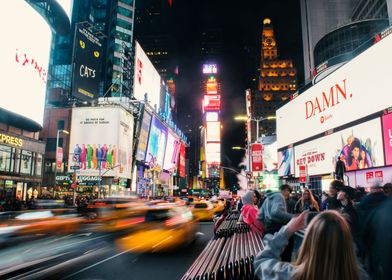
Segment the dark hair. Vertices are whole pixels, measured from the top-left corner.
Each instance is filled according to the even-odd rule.
[[[388,190],[388,189],[392,189],[392,183],[386,183],[383,187],[384,192]]]
[[[343,192],[344,192],[349,200],[353,200],[355,197],[355,189],[352,188],[348,186],[344,186],[339,190]]]
[[[349,155],[348,160],[348,165],[351,166],[353,161],[352,152],[354,149],[355,148],[359,148],[357,149],[362,150],[361,143],[359,139],[358,138],[354,138],[354,139],[349,148],[348,155]],[[359,155],[360,157],[360,154]]]
[[[338,191],[344,187],[344,185],[342,181],[337,180],[333,180],[330,184],[330,186],[334,189]]]
[[[254,190],[254,193],[258,201],[259,200],[261,199],[261,195],[258,190]]]
[[[292,189],[290,185],[288,184],[285,184],[281,185],[279,189],[281,190],[279,191],[283,191],[287,189],[291,192],[292,192]]]

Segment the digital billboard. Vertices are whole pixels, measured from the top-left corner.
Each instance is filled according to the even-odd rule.
[[[160,106],[161,79],[159,74],[137,41],[135,44],[135,64],[133,90],[133,94],[136,99],[140,100],[144,100],[146,96],[149,103],[153,108],[156,106],[156,110],[158,110]]]
[[[220,95],[206,95],[204,96],[203,107],[204,111],[219,111],[221,106],[220,97]]]
[[[215,79],[213,80],[208,80],[206,84],[206,94],[217,94],[218,92],[218,84],[216,80]]]
[[[74,68],[72,86],[72,94],[75,98],[86,101],[90,100],[98,96],[99,90],[99,84],[101,80],[101,69],[103,59],[102,44],[101,40],[95,36],[86,28],[81,25],[83,24],[77,24],[75,28],[75,35],[73,59]]]
[[[186,150],[184,145],[182,143],[180,146],[179,164],[179,176],[181,177],[185,177],[186,175]]]
[[[2,41],[0,55],[0,81],[1,85],[0,96],[1,101],[0,108],[25,117],[33,121],[42,127],[43,121],[44,108],[49,58],[52,33],[48,24],[42,16],[25,1],[8,1],[0,11],[0,23],[2,27],[1,31]],[[23,24],[20,23],[23,18]]]
[[[162,167],[163,163],[168,131],[167,129],[157,117],[153,116],[152,119],[150,130],[148,143],[146,157],[146,163],[152,162],[156,165]]]
[[[113,176],[131,179],[132,159],[133,120],[133,116],[123,109],[116,107],[84,107],[82,108],[73,108],[70,138],[69,171],[72,172],[74,168],[78,168],[78,175],[95,176],[105,173],[104,176],[113,177]]]
[[[370,115],[374,113],[382,111],[392,105],[392,96],[390,93],[390,65],[392,65],[392,36],[389,35],[365,51],[295,98],[277,111],[277,126],[278,148],[290,145],[299,141]]]
[[[286,147],[285,149],[278,151],[278,176],[285,176],[294,175],[294,149],[291,147]]]
[[[347,172],[355,170],[381,166],[384,164],[383,147],[381,128],[381,120],[378,118],[355,126],[339,131],[318,139],[299,145],[294,147],[295,155],[295,176],[299,177],[299,166],[307,166],[308,175],[319,175],[334,172],[337,159],[340,155],[342,161],[345,163]]]
[[[207,128],[206,141],[209,142],[218,142],[221,140],[220,135],[221,125],[220,127],[220,122],[207,122],[206,124]]]
[[[203,71],[202,69],[203,74],[216,74],[217,72],[217,64],[203,64]]]
[[[383,135],[384,144],[385,160],[385,164],[388,165],[392,165],[392,114],[387,114],[382,117]]]
[[[144,109],[141,125],[140,132],[138,140],[138,143],[136,155],[136,160],[139,161],[144,161],[145,159],[147,147],[149,133],[152,116],[152,115],[145,110]]]
[[[172,133],[169,130],[168,135],[167,142],[165,152],[163,167],[164,170],[173,171],[175,170],[177,166],[177,162],[180,149],[180,142],[178,138]]]
[[[219,116],[218,112],[206,112],[206,121],[209,122],[217,122],[219,118]]]
[[[221,147],[220,143],[206,143],[206,149],[205,147],[206,155],[206,163],[209,164],[219,164],[221,161]]]

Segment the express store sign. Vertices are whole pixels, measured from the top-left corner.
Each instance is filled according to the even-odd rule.
[[[278,148],[281,148],[318,134],[381,111],[392,104],[392,96],[390,93],[390,69],[389,65],[392,65],[392,36],[388,36],[340,68],[281,108],[277,112],[277,132]],[[373,69],[367,72],[366,69]]]

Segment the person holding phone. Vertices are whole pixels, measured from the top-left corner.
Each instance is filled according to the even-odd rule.
[[[308,211],[304,211],[298,216],[291,219],[289,223],[272,236],[268,234],[264,240],[265,245],[264,250],[257,255],[254,262],[255,277],[259,279],[297,279],[302,280],[315,279],[319,280],[340,279],[351,280],[368,279],[368,276],[357,261],[354,249],[353,240],[348,223],[338,211],[328,210],[315,216],[307,227],[305,232],[305,236],[300,249],[298,257],[295,263],[281,261],[280,255],[288,243],[289,238],[297,231],[304,228]]]

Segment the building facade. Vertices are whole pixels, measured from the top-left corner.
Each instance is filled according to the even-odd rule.
[[[272,25],[270,19],[265,19],[263,23],[263,28],[261,42],[261,46],[260,69],[258,89],[251,92],[250,101],[251,106],[250,111],[251,117],[255,119],[264,118],[275,115],[275,111],[285,103],[289,101],[290,95],[294,93],[297,89],[297,75],[296,70],[291,59],[278,59],[277,43]],[[275,122],[271,121],[266,121],[259,124],[259,132],[256,131],[257,127],[256,122],[252,122],[251,127],[251,139],[249,139],[252,143],[256,141],[257,135],[270,135],[274,134],[276,129]]]

